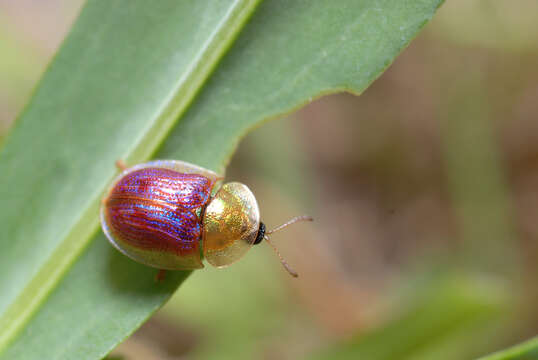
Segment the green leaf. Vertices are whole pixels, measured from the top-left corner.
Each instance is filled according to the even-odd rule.
[[[10,275],[0,278],[0,359],[65,358],[90,359],[101,358],[161,306],[188,274],[183,272],[172,273],[162,285],[153,281],[155,270],[139,265],[120,255],[108,245],[98,228],[97,212],[101,195],[115,173],[114,161],[121,158],[132,164],[149,159],[162,144],[156,157],[182,159],[222,172],[240,138],[261,121],[287,113],[323,94],[345,90],[360,93],[384,70],[433,15],[442,0],[317,1],[266,1],[259,6],[249,24],[244,24],[257,6],[257,1],[199,0],[195,2],[127,0],[115,1],[93,0],[88,2],[24,112],[8,137],[0,154],[1,222],[3,226],[0,259],[0,273]],[[241,29],[241,35],[206,83],[208,76]],[[177,120],[179,124],[168,134]]]
[[[97,212],[101,194],[115,172],[114,161],[121,158],[134,163],[147,159],[162,141],[177,118],[186,108],[256,6],[258,1],[210,1],[185,3],[170,0],[151,3],[144,1],[90,1],[83,10],[71,33],[42,80],[32,100],[18,120],[0,155],[0,184],[3,205],[0,214],[3,230],[1,242],[0,271],[11,276],[0,278],[2,293],[0,300],[0,352],[18,332],[81,253],[98,228]]]
[[[479,360],[533,360],[538,359],[538,336],[523,343],[502,351],[497,352],[491,355],[480,358]]]

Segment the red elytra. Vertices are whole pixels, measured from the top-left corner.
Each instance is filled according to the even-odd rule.
[[[186,174],[162,168],[146,168],[131,172],[118,181],[110,192],[106,202],[107,210],[107,221],[114,236],[135,247],[150,250],[174,252],[180,255],[188,255],[199,252],[199,239],[201,235],[201,228],[200,219],[196,211],[206,205],[210,198],[212,188],[215,182],[202,175],[196,174]]]

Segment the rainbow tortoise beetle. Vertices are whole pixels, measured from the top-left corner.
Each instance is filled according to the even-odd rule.
[[[297,277],[297,273],[289,266],[269,239],[269,235],[299,221],[313,221],[310,216],[298,216],[272,230],[267,230],[260,218],[259,208],[255,197],[246,185],[236,182],[226,183],[220,186],[223,178],[214,172],[186,162],[175,160],[156,160],[126,168],[122,161],[117,161],[117,166],[123,171],[113,182],[103,199],[100,214],[102,229],[111,244],[128,257],[143,264],[160,269],[157,278],[162,280],[166,270],[187,270],[203,268],[202,258],[215,267],[225,267],[239,260],[252,246],[261,243],[263,239],[275,250],[283,266],[292,276]]]

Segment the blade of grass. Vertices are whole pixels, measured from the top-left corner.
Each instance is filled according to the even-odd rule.
[[[488,356],[482,357],[477,360],[534,360],[538,359],[538,337],[535,337],[525,342],[517,345],[516,345],[508,349],[497,352]]]
[[[162,141],[178,117],[186,108],[256,6],[258,0],[208,1],[187,4],[170,0],[156,3],[130,1],[89,1],[25,110],[7,139],[0,157],[0,185],[3,206],[0,211],[3,227],[0,258],[0,272],[9,275],[0,278],[2,293],[0,300],[0,353],[21,328],[89,242],[97,227],[97,211],[101,192],[114,174],[114,160],[120,157],[136,163],[146,159]]]

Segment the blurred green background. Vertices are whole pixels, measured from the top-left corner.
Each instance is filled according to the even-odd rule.
[[[289,263],[301,274],[297,280],[286,275],[269,247],[261,246],[229,269],[195,271],[176,296],[154,317],[113,353],[114,357],[129,359],[340,359],[470,359],[516,343],[538,334],[538,218],[538,1],[520,0],[516,4],[503,0],[451,0],[444,4],[433,20],[395,62],[361,97],[344,94],[322,98],[287,118],[272,121],[252,132],[242,143],[228,170],[228,178],[248,184],[257,196],[265,222],[271,228],[293,216],[307,212],[317,220],[313,223],[298,225],[273,237]],[[81,0],[0,0],[0,144],[81,7]]]

